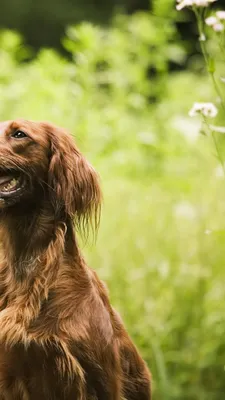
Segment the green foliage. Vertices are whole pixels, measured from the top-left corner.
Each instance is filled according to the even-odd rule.
[[[225,271],[223,267],[224,251],[224,201],[225,187],[218,161],[212,152],[209,138],[198,136],[200,121],[188,118],[188,111],[194,101],[211,101],[213,93],[202,70],[204,65],[199,61],[201,74],[197,75],[195,68],[183,72],[168,74],[168,64],[172,61],[178,64],[186,58],[186,51],[178,41],[173,14],[172,1],[154,1],[154,15],[140,13],[131,17],[117,16],[111,29],[101,29],[88,23],[69,28],[63,42],[73,59],[69,62],[52,50],[44,50],[30,63],[21,63],[21,58],[26,60],[26,49],[21,46],[20,38],[11,32],[3,32],[0,36],[0,97],[0,120],[12,119],[19,117],[42,120],[47,119],[69,129],[74,135],[80,147],[100,173],[105,198],[101,226],[96,246],[84,248],[89,263],[109,285],[112,302],[121,313],[132,336],[152,370],[154,381],[154,400],[207,400],[222,400],[225,392],[224,368],[225,350],[225,326],[224,322],[225,302],[224,283]],[[219,116],[221,124],[224,116]]]

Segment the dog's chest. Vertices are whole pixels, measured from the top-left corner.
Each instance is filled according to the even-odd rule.
[[[0,346],[0,387],[1,399],[8,400],[70,400],[79,398],[79,379],[76,377],[68,377],[67,361],[63,352],[53,344],[44,349],[40,346],[36,344],[31,344],[27,349],[22,345],[17,345],[8,350],[5,349],[4,346]]]

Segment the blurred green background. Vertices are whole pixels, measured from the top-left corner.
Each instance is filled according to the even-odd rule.
[[[210,138],[200,134],[200,119],[190,119],[188,112],[194,101],[216,101],[199,49],[195,24],[190,12],[176,12],[174,0],[154,0],[148,10],[148,2],[128,1],[112,7],[97,2],[87,9],[86,3],[78,6],[78,2],[66,2],[75,18],[64,17],[55,2],[45,0],[46,18],[39,16],[37,2],[34,10],[21,0],[20,12],[11,1],[11,11],[7,11],[8,2],[3,2],[1,17],[5,21],[0,36],[0,120],[19,118],[48,120],[65,127],[73,133],[79,146],[101,175],[104,198],[104,204],[101,224],[96,244],[83,247],[89,263],[108,284],[112,303],[120,311],[129,332],[151,369],[154,381],[154,400],[225,400],[225,248],[225,185],[223,173]],[[62,35],[60,45],[53,41],[52,48],[44,48],[50,43],[44,29],[56,26],[58,13],[66,33]],[[29,28],[26,33],[20,16],[32,15],[27,21]],[[209,44],[215,57],[220,56],[213,38]],[[218,123],[224,125],[225,116],[219,112]],[[32,24],[37,16],[35,36],[32,36]],[[221,150],[224,142],[222,135],[218,139]],[[108,16],[98,22],[100,12]],[[11,27],[25,34],[25,40]],[[24,45],[24,40],[32,46]],[[129,2],[131,9],[125,7]]]

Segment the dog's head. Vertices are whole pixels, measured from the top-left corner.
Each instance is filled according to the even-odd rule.
[[[14,121],[8,121],[0,123],[0,208],[7,210],[23,202],[26,207],[26,202],[33,201],[39,202],[39,195],[44,196],[52,205],[56,214],[60,213],[73,218],[77,219],[78,224],[98,216],[101,197],[97,174],[75,145],[71,136],[62,129],[48,123],[42,122],[33,122],[25,120],[18,120]]]

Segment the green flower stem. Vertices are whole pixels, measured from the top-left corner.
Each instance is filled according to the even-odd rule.
[[[206,117],[203,115],[202,114],[203,121],[211,135],[214,146],[215,147],[218,159],[221,165],[225,176],[225,167],[223,159],[223,157],[220,151],[218,142],[216,136],[216,131],[214,130],[213,129],[212,125],[209,124]]]
[[[219,98],[224,112],[225,112],[225,103],[218,84],[215,77],[215,68],[214,63],[210,62],[210,59],[208,55],[205,43],[205,40],[201,40],[205,37],[204,28],[204,9],[202,15],[195,6],[194,8],[193,6],[193,10],[196,16],[198,28],[200,39],[200,44],[202,52],[207,68],[208,71],[210,75],[216,92]]]

